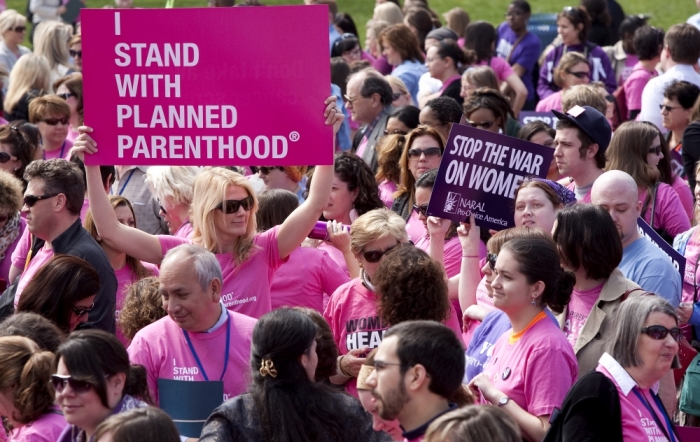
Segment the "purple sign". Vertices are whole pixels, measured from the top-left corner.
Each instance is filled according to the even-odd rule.
[[[681,153],[675,150],[670,150],[671,156],[671,168],[675,175],[679,176],[684,179],[686,178],[685,170],[683,164]]]
[[[536,121],[542,121],[551,127],[555,128],[558,118],[551,112],[521,111],[519,115],[519,122],[521,126]]]
[[[673,266],[681,275],[681,280],[684,280],[686,263],[686,258],[677,251],[670,245],[648,224],[640,217],[638,217],[637,223],[640,234],[648,239],[664,253],[669,259]]]
[[[491,229],[500,230],[514,226],[514,194],[524,178],[529,176],[546,177],[554,152],[551,148],[510,137],[462,125],[453,125],[439,169],[437,179],[428,208],[428,215],[463,223],[473,212],[477,225]]]

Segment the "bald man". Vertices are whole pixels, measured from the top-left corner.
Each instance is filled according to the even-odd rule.
[[[655,245],[640,233],[637,226],[637,219],[641,212],[642,204],[638,197],[638,188],[636,183],[630,175],[621,171],[614,170],[603,173],[594,183],[591,192],[591,199],[592,203],[600,206],[609,212],[617,228],[621,238],[623,249],[623,257],[619,268],[627,278],[636,283],[645,290],[657,294],[670,302],[674,309],[678,307],[681,297],[682,283],[680,275],[667,256]]]

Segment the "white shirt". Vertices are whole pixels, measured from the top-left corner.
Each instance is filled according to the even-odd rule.
[[[629,374],[611,355],[606,352],[601,357],[599,360],[599,364],[605,368],[610,374],[625,396],[627,396],[634,387],[638,385],[634,379]],[[659,386],[659,382],[657,382],[650,388],[654,393],[658,393]]]
[[[700,30],[700,13],[697,13],[690,17],[686,22],[695,26]]]
[[[645,87],[642,94],[641,111],[638,118],[639,121],[647,121],[653,123],[664,133],[668,132],[662,125],[662,119],[659,106],[663,104],[664,92],[667,85],[674,80],[683,80],[694,84],[700,87],[700,76],[691,65],[681,65],[679,64],[672,67],[665,73],[650,80]]]

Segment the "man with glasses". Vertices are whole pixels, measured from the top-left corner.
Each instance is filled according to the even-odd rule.
[[[353,147],[355,153],[359,156],[376,172],[378,164],[376,156],[375,145],[386,129],[387,121],[394,109],[392,105],[393,93],[390,85],[376,70],[366,69],[352,75],[347,82],[346,108],[351,114],[354,121],[363,125],[355,139]]]
[[[102,248],[81,225],[80,212],[84,202],[85,188],[83,176],[78,166],[62,159],[32,161],[25,171],[24,178],[28,183],[24,196],[24,206],[22,211],[26,216],[27,228],[34,237],[28,263],[18,263],[13,260],[13,264],[24,269],[17,283],[15,295],[15,307],[19,301],[23,290],[36,273],[56,254],[72,255],[83,259],[92,265],[99,275],[100,288],[97,294],[85,328],[97,328],[113,333],[115,329],[114,318],[117,284],[114,272]]]
[[[407,321],[391,327],[386,333],[374,357],[374,371],[365,382],[371,387],[379,415],[384,420],[398,419],[404,431],[403,436],[407,441],[417,441],[421,440],[431,422],[445,413],[458,407],[451,402],[461,386],[465,370],[464,349],[453,331],[445,325],[430,321]]]
[[[684,80],[700,87],[700,75],[695,71],[694,66],[700,57],[700,31],[694,26],[687,23],[672,25],[664,37],[664,47],[660,57],[665,69],[665,73],[657,77],[650,79],[644,88],[641,101],[641,110],[637,120],[653,122],[662,132],[668,131],[663,126],[660,108],[663,104],[665,87],[674,80]]]
[[[555,148],[554,159],[560,174],[565,177],[561,183],[575,192],[578,202],[589,203],[591,190],[594,182],[603,172],[606,160],[605,151],[610,143],[612,131],[610,125],[604,115],[597,110],[589,106],[575,106],[564,113],[552,110],[559,120],[556,125]]]

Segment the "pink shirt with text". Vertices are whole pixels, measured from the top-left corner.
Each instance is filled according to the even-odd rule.
[[[496,342],[492,356],[484,370],[488,374],[496,389],[509,397],[527,412],[535,416],[550,415],[555,407],[560,407],[567,393],[576,380],[578,372],[578,363],[572,347],[554,322],[544,317],[528,329],[515,343],[508,342],[513,330],[508,331]]]
[[[307,307],[323,313],[324,298],[334,293],[339,286],[348,282],[349,277],[329,256],[326,252],[318,249],[306,247],[299,247],[291,253],[287,262],[281,265],[274,276],[270,290],[271,294],[272,309],[287,306],[296,306]]]
[[[574,346],[582,328],[599,297],[603,284],[588,290],[582,291],[574,289],[568,306],[568,310],[563,331],[572,347]]]
[[[221,298],[227,309],[253,317],[258,318],[271,310],[270,286],[274,275],[279,267],[285,260],[280,259],[277,238],[278,226],[267,231],[256,235],[254,241],[256,248],[247,260],[240,265],[236,265],[232,253],[216,254],[224,278]],[[188,239],[165,235],[158,235],[164,256],[169,250],[182,244],[192,242]]]
[[[127,350],[131,363],[143,365],[147,372],[147,379],[150,393],[157,405],[158,400],[157,382],[159,378],[174,380],[193,381],[206,381],[186,341],[182,329],[167,315],[138,332]],[[228,365],[223,378],[224,388],[224,396],[222,402],[245,392],[249,381],[249,364],[252,335],[256,320],[241,314],[228,311],[229,317],[226,322],[210,333],[188,333],[192,344],[210,381],[219,380],[224,367],[225,348],[227,328],[231,326]]]
[[[54,442],[58,439],[64,428],[68,425],[63,415],[59,412],[58,407],[55,407],[53,412],[46,413],[33,422],[13,430],[9,435],[7,441],[10,442]]]
[[[129,265],[125,265],[120,269],[114,271],[117,279],[116,305],[115,314],[115,321],[118,325],[119,316],[122,309],[128,293],[129,286],[139,280],[138,275],[133,271]],[[159,276],[159,271],[158,267],[150,263],[142,262],[142,263],[152,276]],[[125,347],[130,343],[124,335],[120,327],[117,326],[115,334]]]
[[[664,183],[660,183],[657,190],[654,223],[653,227],[656,229],[662,228],[667,231],[670,235],[675,236],[686,231],[691,228],[689,219],[685,211],[675,190],[669,185]],[[643,217],[646,222],[650,224],[653,203],[649,202],[647,210]],[[639,199],[644,206],[648,191],[644,188],[639,191]]]

